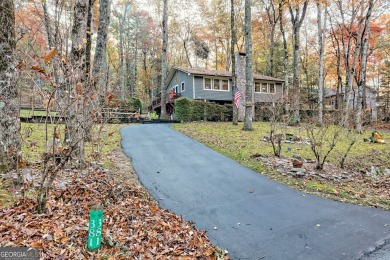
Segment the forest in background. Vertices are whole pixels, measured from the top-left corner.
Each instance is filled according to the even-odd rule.
[[[363,96],[372,91],[377,97],[382,110],[381,117],[388,116],[389,107],[390,65],[389,57],[390,13],[388,1],[359,1],[354,0],[332,1],[298,1],[254,0],[252,4],[253,73],[277,77],[286,80],[287,89],[300,88],[300,104],[303,105],[316,98],[319,84],[319,60],[322,52],[323,58],[324,95],[334,94],[337,98],[333,102],[336,109],[341,108],[347,100],[345,96],[351,93],[357,96],[364,77],[365,83],[360,88],[363,94],[362,104],[364,109],[370,108]],[[100,23],[107,23],[107,50],[102,55],[102,63],[101,88],[103,93],[114,93],[117,99],[139,98],[147,106],[153,97],[160,91],[161,81],[161,52],[162,48],[161,31],[163,1],[147,1],[125,0],[108,2],[89,0],[88,23],[85,35],[82,39],[87,46],[86,50],[87,70],[96,60],[96,53],[103,48],[97,46],[97,35]],[[219,0],[170,0],[168,4],[168,45],[167,72],[171,66],[199,67],[220,70],[231,70],[231,2]],[[65,81],[64,66],[71,52],[71,33],[74,17],[74,1],[23,1],[17,0],[15,4],[17,51],[18,60],[25,66],[34,70],[22,70],[18,76],[19,86],[33,97],[44,98],[46,88],[51,87],[39,72],[40,66],[33,66],[54,47],[57,51],[47,75],[54,75],[50,80],[59,85]],[[244,1],[232,1],[234,9],[236,41],[235,51],[245,51],[244,40]],[[107,21],[99,20],[99,12],[106,12],[103,16]],[[351,104],[357,110],[356,101]],[[107,8],[101,8],[102,3],[106,4]],[[375,110],[373,117],[378,118]],[[21,95],[24,99],[29,95]]]

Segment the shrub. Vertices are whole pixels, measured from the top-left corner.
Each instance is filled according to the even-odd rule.
[[[182,121],[187,122],[191,120],[192,108],[191,100],[185,97],[181,97],[175,100],[176,114],[178,120]]]
[[[202,121],[200,120],[209,121],[223,121],[226,119],[232,119],[232,105],[228,104],[229,105],[223,105],[217,104],[213,102],[207,102],[199,100],[191,100],[182,96],[181,98],[177,99],[175,103],[176,109],[176,115],[178,120],[185,121]]]

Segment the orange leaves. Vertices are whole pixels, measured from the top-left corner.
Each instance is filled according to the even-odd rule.
[[[42,259],[53,259],[60,255],[65,259],[97,259],[102,255],[106,255],[108,259],[136,259],[140,258],[151,259],[216,259],[216,249],[211,245],[206,236],[206,232],[198,231],[180,217],[166,210],[159,208],[149,196],[144,188],[131,184],[122,178],[116,181],[111,174],[103,171],[80,176],[78,172],[71,173],[65,188],[52,190],[46,205],[49,211],[40,215],[34,213],[35,206],[32,200],[27,199],[11,208],[0,209],[0,240],[0,244],[11,241],[17,246],[31,246],[40,248]],[[86,248],[86,241],[88,233],[89,208],[96,203],[104,204],[103,242],[98,252],[88,252]]]
[[[78,82],[76,85],[75,89],[77,94],[82,95],[80,94],[84,94],[83,93],[82,83]]]
[[[31,69],[40,73],[46,75],[45,72],[45,70],[40,66],[38,65],[40,64],[35,64],[37,65],[33,65],[31,68]]]
[[[22,69],[26,67],[26,61],[25,60],[21,60],[16,67],[16,69]]]
[[[45,63],[48,64],[52,59],[58,52],[56,48],[52,48],[54,49],[48,51],[43,58]]]
[[[108,93],[107,98],[110,103],[115,97],[116,96],[112,93]]]

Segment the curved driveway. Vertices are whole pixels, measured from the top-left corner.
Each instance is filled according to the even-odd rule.
[[[193,221],[198,229],[207,230],[210,241],[222,248],[227,249],[232,259],[314,259],[358,259],[365,253],[381,247],[390,237],[390,212],[332,201],[302,193],[268,179],[170,128],[168,124],[148,124],[126,127],[121,130],[123,149],[132,162],[141,182],[159,202],[160,206],[182,215],[187,221]]]

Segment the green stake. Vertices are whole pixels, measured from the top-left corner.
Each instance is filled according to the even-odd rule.
[[[103,207],[100,205],[95,205],[91,207],[90,214],[89,228],[88,237],[88,246],[87,246],[90,251],[94,251],[100,248],[102,238],[103,216]]]

